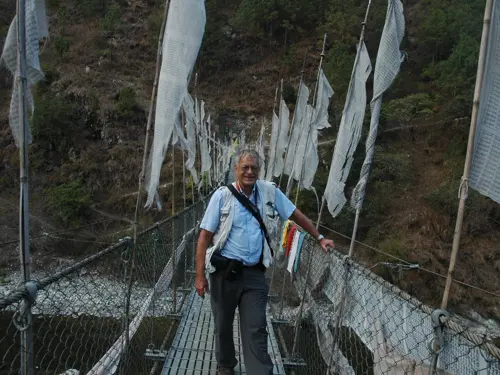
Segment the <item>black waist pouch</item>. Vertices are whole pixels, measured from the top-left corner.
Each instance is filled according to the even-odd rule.
[[[211,259],[211,263],[215,268],[217,272],[223,272],[225,280],[231,281],[235,279],[235,278],[240,272],[243,267],[243,265],[241,262],[231,259],[226,258],[219,253],[213,253]]]
[[[216,252],[214,253],[213,253],[210,261],[211,261],[212,266],[214,266],[216,270],[217,271],[221,270],[225,270],[229,265],[230,259],[227,258],[223,256],[220,253]]]

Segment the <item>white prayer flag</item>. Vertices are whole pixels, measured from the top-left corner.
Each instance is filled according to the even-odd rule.
[[[146,208],[152,205],[159,182],[161,169],[181,106],[187,94],[188,81],[198,54],[204,34],[206,19],[204,0],[171,0],[164,36],[162,51],[162,61],[159,81],[155,119],[154,138],[150,157],[151,163],[147,187],[148,195]]]
[[[470,174],[470,186],[482,194],[500,203],[500,89],[500,2],[495,0],[493,7],[488,42],[486,59],[475,135]]]
[[[354,158],[354,153],[360,140],[362,127],[364,119],[366,106],[366,82],[372,70],[370,59],[364,41],[358,47],[350,84],[346,99],[331,165],[327,184],[324,195],[329,211],[334,218],[339,214],[347,201],[345,195],[345,184],[349,174]]]
[[[405,22],[403,12],[403,6],[400,0],[388,0],[388,5],[385,23],[382,34],[376,62],[374,77],[374,91],[371,103],[371,118],[369,134],[366,143],[366,156],[361,170],[360,179],[354,190],[351,200],[351,206],[355,209],[361,209],[373,158],[382,102],[382,95],[389,87],[399,72],[401,61],[402,63],[402,54],[399,47],[404,35],[405,27]]]
[[[39,47],[40,40],[48,36],[48,27],[44,0],[27,0],[25,3],[25,25],[21,25],[25,31],[26,67],[25,75],[27,82],[27,90],[25,93],[27,115],[32,114],[34,110],[34,103],[31,91],[32,86],[44,78],[39,59],[40,52]],[[4,64],[14,77],[14,81],[10,106],[9,121],[13,136],[17,146],[19,146],[21,139],[21,128],[24,124],[20,124],[20,104],[19,100],[20,86],[18,66],[18,49],[17,16],[15,16],[9,27],[2,54],[0,58],[0,64]],[[28,126],[28,143],[31,143],[31,135]]]

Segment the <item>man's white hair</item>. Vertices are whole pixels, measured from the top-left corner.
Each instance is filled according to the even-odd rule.
[[[255,149],[248,148],[244,148],[246,149],[239,150],[237,154],[236,153],[235,161],[238,165],[242,159],[246,157],[250,157],[256,160],[257,162],[258,167],[260,168],[262,164],[260,155],[259,154]]]

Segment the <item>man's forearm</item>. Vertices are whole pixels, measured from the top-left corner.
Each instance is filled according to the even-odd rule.
[[[294,221],[313,237],[316,238],[320,235],[318,231],[313,224],[310,219],[305,216],[300,210],[296,209],[290,218]]]
[[[197,245],[196,256],[196,276],[203,276],[205,273],[205,264],[206,252],[210,244],[213,235],[209,232],[202,230],[199,236]]]

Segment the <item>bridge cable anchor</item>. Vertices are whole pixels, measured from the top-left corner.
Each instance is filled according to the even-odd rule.
[[[445,344],[444,329],[445,325],[441,318],[450,318],[451,314],[447,311],[442,309],[435,309],[431,314],[431,321],[433,326],[434,332],[434,337],[429,341],[428,346],[429,351],[434,354],[437,355],[443,351],[446,343]]]

